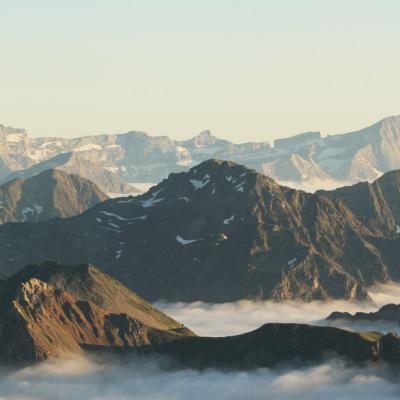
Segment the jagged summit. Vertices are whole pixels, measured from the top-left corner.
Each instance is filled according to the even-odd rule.
[[[34,279],[42,281],[57,289],[62,290],[71,294],[78,300],[85,301],[90,301],[107,310],[114,313],[125,313],[156,329],[172,331],[181,329],[181,325],[171,318],[168,317],[147,303],[135,294],[127,289],[120,283],[111,277],[102,272],[92,264],[64,265],[54,261],[46,261],[40,264],[27,265],[21,271],[2,282],[8,290],[8,293],[12,293],[21,283]]]
[[[201,132],[196,136],[192,139],[192,140],[196,146],[206,146],[212,144],[214,144],[216,140],[219,140],[217,138],[213,136],[209,130],[205,130]]]
[[[150,347],[162,342],[174,340],[193,335],[191,331],[146,302],[114,280],[90,265],[66,266],[51,262],[47,262],[40,265],[27,266],[18,274],[2,281],[0,296],[0,362],[41,360],[70,353],[83,353],[86,346],[138,348],[144,346]]]

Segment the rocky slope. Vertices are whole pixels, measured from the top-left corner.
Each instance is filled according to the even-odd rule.
[[[29,138],[25,131],[2,127],[0,131],[0,180],[4,181],[11,172],[35,165],[36,171],[55,167],[54,162],[61,163],[57,156],[63,153],[73,153],[73,160],[66,162],[70,172],[77,173],[92,180],[101,187],[104,181],[101,171],[106,171],[127,181],[158,182],[172,172],[184,171],[196,164],[210,158],[216,158],[238,162],[267,175],[281,183],[304,189],[333,188],[366,180],[371,181],[388,171],[400,168],[400,116],[386,118],[369,127],[354,132],[324,137],[318,132],[308,132],[284,139],[275,140],[272,146],[268,142],[235,144],[229,141],[216,138],[206,130],[190,140],[176,141],[164,136],[153,137],[141,132],[129,132],[124,134],[89,136],[71,139],[61,138]],[[53,158],[51,166],[45,161]],[[84,166],[88,163],[92,166],[88,169]],[[97,177],[90,169],[96,170]]]
[[[34,222],[56,217],[65,218],[74,216],[103,201],[107,200],[108,196],[103,193],[95,184],[77,175],[69,174],[59,170],[47,170],[28,179],[16,179],[0,186],[0,224],[11,222]]]
[[[362,222],[376,232],[391,232],[394,234],[400,234],[400,171],[396,170],[387,173],[372,183],[364,182],[330,191],[321,191],[317,192],[319,195],[342,201]]]
[[[94,263],[148,300],[196,301],[224,302],[246,298],[303,299],[368,299],[368,286],[391,279],[400,279],[398,272],[398,261],[400,254],[399,235],[390,230],[376,229],[362,221],[342,202],[280,186],[270,178],[233,163],[209,160],[185,173],[173,174],[143,196],[112,199],[102,203],[74,218],[45,221],[34,224],[7,224],[0,227],[0,272],[4,275],[15,273],[22,265],[52,259],[71,264],[83,262]]]
[[[109,346],[137,348],[153,346],[162,342],[179,339],[193,333],[174,320],[162,313],[111,278],[105,275],[91,265],[64,266],[53,263],[25,267],[20,273],[2,282],[0,294],[0,363],[40,360],[70,353],[84,353],[84,346],[88,345],[105,347]]]

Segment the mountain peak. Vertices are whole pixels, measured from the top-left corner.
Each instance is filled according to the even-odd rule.
[[[211,169],[226,168],[224,169],[234,168],[238,168],[242,170],[251,171],[255,173],[257,172],[255,171],[250,169],[245,166],[242,165],[232,161],[222,160],[214,158],[210,158],[191,168],[189,172],[194,172],[198,170],[201,170],[209,168]]]
[[[153,328],[177,333],[185,331],[180,324],[143,300],[120,283],[90,263],[71,265],[62,264],[55,261],[46,261],[40,264],[33,264],[27,265],[16,274],[2,281],[7,291],[7,295],[3,297],[3,301],[12,297],[18,287],[33,288],[37,282],[44,282],[37,285],[43,287],[47,285],[70,294],[80,301],[89,301],[110,312],[118,314],[126,314]]]
[[[210,145],[216,142],[217,138],[213,136],[209,130],[205,130],[201,132],[198,135],[193,138],[194,144],[199,147]]]
[[[27,179],[19,178],[14,179],[0,186],[0,224],[11,222],[24,222],[26,221],[35,222],[56,217],[66,218],[77,215],[100,202],[108,199],[107,195],[101,191],[99,187],[94,183],[76,174],[70,174],[62,170],[52,168],[41,172]]]
[[[22,273],[2,281],[3,292],[0,298],[0,362],[22,360],[39,360],[61,355],[67,352],[83,353],[85,346],[135,347],[156,345],[160,342],[178,339],[184,336],[193,336],[192,332],[143,300],[111,278],[89,265],[70,267],[50,262],[37,266],[25,267]],[[85,279],[73,272],[81,269],[90,273]],[[118,303],[110,302],[108,297],[114,297]],[[18,335],[11,334],[18,331]]]

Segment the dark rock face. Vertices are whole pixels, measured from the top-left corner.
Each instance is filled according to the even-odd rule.
[[[395,236],[400,234],[400,204],[398,200],[400,197],[400,171],[396,170],[387,173],[372,183],[364,182],[330,191],[319,191],[317,194],[333,199],[341,200],[361,222],[378,234],[386,234],[391,233]]]
[[[377,334],[371,339],[365,337],[361,334],[330,327],[321,327],[299,324],[266,324],[257,330],[237,336],[216,338],[200,337],[186,338],[180,341],[162,344],[156,347],[156,351],[172,356],[178,363],[195,368],[205,368],[248,369],[264,367],[271,367],[277,364],[287,362],[319,361],[325,357],[340,355],[356,362],[362,362],[380,359],[380,341],[383,335]],[[400,340],[396,338],[389,344],[398,351],[400,347]],[[399,362],[400,356],[393,357],[393,361]]]
[[[314,195],[280,186],[269,178],[234,163],[211,160],[203,163],[186,173],[174,174],[142,196],[112,199],[98,205],[75,218],[46,221],[35,224],[7,224],[0,227],[0,272],[10,275],[26,264],[52,259],[69,264],[84,262],[95,264],[147,299],[154,300],[160,299],[188,301],[199,300],[215,302],[231,301],[245,298],[258,299],[263,298],[286,299],[301,298],[306,300],[335,298],[350,299],[367,299],[367,286],[397,277],[397,260],[400,255],[397,236],[391,231],[375,230],[359,218],[342,202],[319,195]]]
[[[85,265],[68,267],[52,263],[47,263],[40,266],[29,266],[18,274],[2,282],[3,291],[0,297],[0,363],[40,360],[69,353],[82,353],[84,345],[139,348],[145,346],[149,347],[166,341],[178,339],[194,333],[156,309],[112,279],[91,266]],[[114,299],[109,298],[114,293]],[[127,312],[120,313],[121,309]]]
[[[400,323],[400,305],[392,304],[386,304],[377,311],[368,313],[360,312],[355,313],[354,315],[346,312],[334,312],[330,314],[327,318],[327,320],[344,320],[357,322],[368,321],[377,321],[396,322]]]
[[[72,217],[103,201],[107,200],[108,196],[101,191],[95,184],[79,176],[70,174],[57,170],[47,170],[31,178],[25,180],[21,179],[17,179],[0,186],[0,224],[11,222],[35,222],[57,217],[62,218]]]

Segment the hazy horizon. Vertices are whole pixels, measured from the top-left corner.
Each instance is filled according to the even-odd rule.
[[[69,2],[6,0],[0,3],[3,33],[0,37],[2,56],[0,80],[0,123],[27,129],[32,136],[59,136],[70,137],[106,133],[122,133],[133,129],[155,135],[165,135],[178,140],[191,137],[208,128],[216,136],[237,142],[268,141],[307,131],[321,131],[324,135],[348,132],[362,128],[387,116],[399,114],[398,100],[400,55],[396,50],[400,29],[397,19],[400,9],[400,3],[393,0],[338,1],[325,4],[316,0],[294,1],[226,0],[197,3],[178,0],[144,3],[136,0]]]

